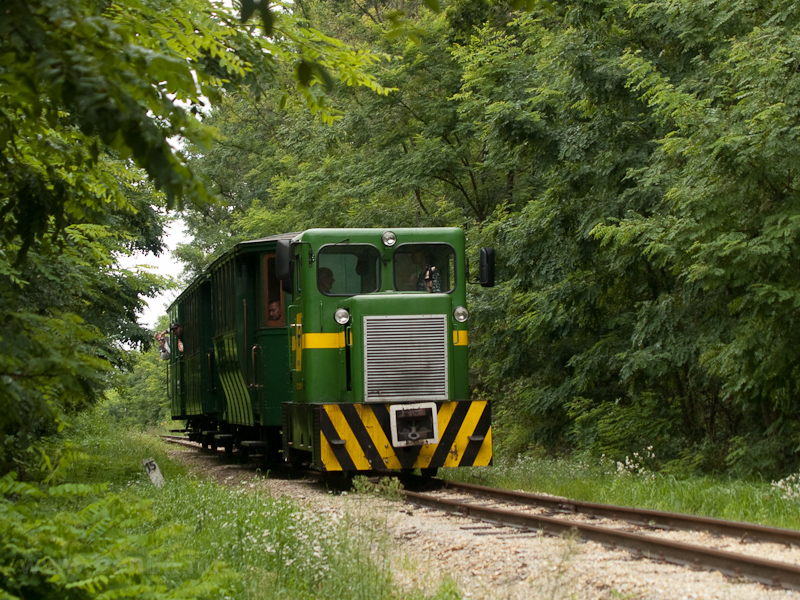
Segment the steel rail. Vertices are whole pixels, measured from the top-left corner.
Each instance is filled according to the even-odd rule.
[[[713,534],[731,536],[743,541],[777,543],[800,546],[800,531],[692,515],[571,500],[566,498],[492,488],[478,485],[444,481],[443,485],[447,488],[493,499],[547,508],[559,512],[605,517],[620,520],[639,525],[652,527],[654,526],[693,531],[707,531]]]
[[[284,464],[270,464],[270,474],[279,473],[285,475],[299,476],[315,482],[319,482],[324,478],[325,473],[311,469],[301,468],[293,468]],[[166,442],[183,446],[199,450],[205,450],[205,447],[199,442],[194,442],[183,436],[165,435],[158,436]],[[215,454],[220,454],[219,449],[223,446],[218,446],[204,452],[209,456]],[[258,468],[255,463],[249,463],[254,471]],[[246,465],[241,465],[246,469]]]
[[[195,443],[190,440],[186,437],[182,436],[168,435],[160,435],[159,437],[170,443],[183,444],[183,442],[188,442]]]
[[[800,590],[800,566],[701,547],[694,545],[580,523],[574,523],[562,519],[486,507],[453,500],[441,499],[425,494],[405,491],[406,499],[415,504],[495,523],[558,534],[575,530],[583,539],[597,542],[610,547],[627,550],[642,557],[694,567],[716,570],[733,577],[746,577],[764,584]]]
[[[184,446],[186,447],[209,452],[210,453],[219,453],[219,448],[224,446],[216,446],[212,445],[212,447],[208,449],[200,442],[193,441],[187,438],[179,436],[163,435],[160,436],[165,442]]]

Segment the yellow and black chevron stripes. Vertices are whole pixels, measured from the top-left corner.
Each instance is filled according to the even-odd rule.
[[[484,401],[437,402],[438,423],[440,439],[438,444],[397,448],[392,447],[389,404],[329,404],[317,406],[319,413],[320,468],[329,471],[380,470],[410,468],[427,468],[490,465],[492,459],[491,412],[489,403]]]

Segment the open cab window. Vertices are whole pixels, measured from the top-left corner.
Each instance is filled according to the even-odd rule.
[[[413,291],[431,293],[449,293],[455,289],[455,250],[448,244],[438,243],[401,244],[395,251],[394,258],[395,290],[400,291]]]

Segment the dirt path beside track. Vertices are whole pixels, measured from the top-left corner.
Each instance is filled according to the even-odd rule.
[[[219,456],[181,448],[169,448],[169,456],[193,471],[224,485],[258,487],[276,497],[291,497],[310,510],[353,514],[380,520],[397,543],[393,569],[399,583],[433,591],[447,579],[454,581],[466,599],[594,600],[631,599],[654,600],[771,600],[800,599],[800,593],[770,588],[745,581],[736,581],[714,572],[707,572],[636,558],[626,552],[611,550],[595,544],[502,528],[398,502],[355,495],[351,492],[334,491],[308,481],[271,477],[264,478],[252,468],[224,462]],[[694,543],[703,542],[699,533],[686,533]],[[714,545],[710,535],[707,543]]]

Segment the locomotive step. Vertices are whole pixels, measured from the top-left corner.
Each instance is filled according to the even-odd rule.
[[[267,447],[268,444],[265,442],[254,440],[246,440],[239,443],[239,446],[252,449],[263,448]]]

